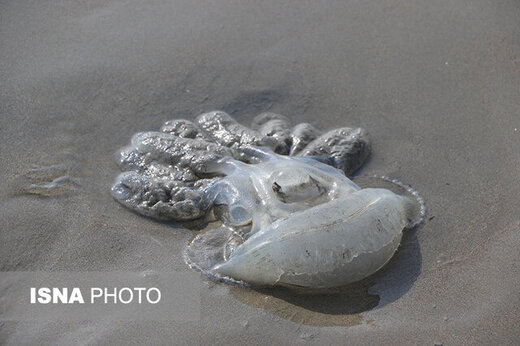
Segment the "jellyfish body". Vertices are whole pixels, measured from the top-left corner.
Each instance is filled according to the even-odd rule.
[[[345,176],[358,169],[370,153],[370,142],[364,129],[342,128],[321,134],[309,124],[300,124],[290,129],[286,118],[273,113],[264,113],[254,119],[252,129],[245,127],[223,112],[211,112],[199,116],[195,122],[176,120],[167,122],[160,131],[135,134],[130,145],[121,151],[119,162],[123,171],[112,188],[112,194],[122,204],[142,214],[163,220],[187,220],[212,217],[222,222],[221,226],[199,234],[186,247],[185,256],[187,263],[210,277],[258,285],[284,284],[315,288],[334,287],[357,281],[372,274],[388,262],[399,246],[403,230],[416,215],[417,207],[413,200],[385,189],[369,188],[362,189]]]
[[[215,203],[228,208],[224,223],[229,227],[222,227],[196,237],[187,250],[187,259],[204,272],[216,277],[222,277],[257,285],[285,284],[304,287],[321,288],[336,287],[360,280],[374,273],[388,262],[399,246],[403,230],[412,219],[416,210],[414,201],[385,189],[368,188],[361,189],[338,170],[312,159],[291,159],[263,151],[265,162],[249,165],[233,162],[219,162],[229,174],[212,188],[220,192]],[[215,256],[209,261],[204,257],[210,247],[222,249],[221,256]],[[237,187],[233,191],[223,186]]]

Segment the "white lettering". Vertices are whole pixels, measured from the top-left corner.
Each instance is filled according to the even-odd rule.
[[[108,302],[107,298],[110,296],[111,297],[113,297],[114,303],[115,304],[117,304],[117,289],[115,288],[113,289],[113,293],[109,294],[108,292],[108,288],[105,288],[104,293],[105,298],[104,300],[106,305]]]
[[[49,288],[43,287],[39,289],[38,290],[38,296],[39,294],[38,302],[42,304],[47,304],[51,302],[51,293],[50,295],[51,290]]]
[[[102,297],[103,295],[103,291],[102,289],[97,287],[93,287],[92,289],[91,287],[91,304],[95,304],[94,303],[95,298]],[[99,294],[95,294],[94,291],[97,291],[98,293]]]
[[[92,287],[90,290],[90,304],[94,304],[97,298],[104,297],[104,304],[116,303],[129,304],[133,302],[135,297],[138,304],[142,304],[146,301],[150,304],[157,304],[162,298],[160,290],[155,287],[150,288],[138,287],[132,288],[126,287],[119,289],[115,287],[109,288]],[[40,288],[30,287],[30,303],[34,304],[38,303],[43,304],[76,304],[86,304],[80,288],[75,287],[70,290],[70,296],[68,287],[58,288],[54,288],[42,287]],[[143,292],[145,292],[145,297]]]
[[[138,288],[134,288],[134,290],[138,291],[138,304],[141,304],[142,302],[142,291],[146,290],[146,288],[142,287],[136,287]]]
[[[58,288],[54,288],[52,289],[53,295],[53,299],[52,303],[57,305],[58,301],[62,303],[63,304],[67,304],[68,302],[68,288],[64,288],[61,290]]]
[[[156,304],[157,303],[161,300],[161,294],[160,290],[154,287],[153,287],[149,289],[146,294],[148,302],[152,304]],[[154,290],[157,292],[157,299],[154,301],[153,302],[150,298],[150,293],[153,289]]]
[[[73,304],[77,302],[80,304],[84,304],[84,300],[80,290],[80,289],[76,287],[74,288],[73,288],[69,301],[70,304]]]
[[[126,304],[130,303],[133,299],[133,292],[130,288],[124,287],[126,288],[122,288],[119,292],[119,299],[121,303]],[[125,291],[129,292],[129,299],[126,301],[123,300],[123,292]]]

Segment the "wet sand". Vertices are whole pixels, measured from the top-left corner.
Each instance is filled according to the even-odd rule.
[[[4,1],[0,6],[0,263],[1,271],[98,271],[187,270],[180,253],[194,232],[182,226],[156,222],[130,212],[111,199],[108,188],[119,171],[113,155],[136,131],[157,130],[164,121],[175,118],[192,119],[204,111],[221,108],[246,125],[257,112],[272,111],[287,115],[294,123],[309,122],[324,130],[341,126],[361,126],[371,133],[374,154],[359,173],[387,175],[413,185],[426,200],[427,214],[425,223],[405,236],[398,254],[385,269],[332,305],[330,297],[292,297],[285,292],[251,291],[202,280],[202,319],[196,323],[154,322],[117,323],[112,321],[27,323],[1,322],[0,343],[191,343],[281,343],[424,344],[519,343],[520,270],[517,264],[520,253],[520,32],[520,4],[514,1],[326,2],[297,1],[279,2],[216,1],[203,4],[190,1],[64,1]],[[42,196],[36,188],[27,189],[28,181],[48,182],[58,177],[54,168],[34,180],[34,170],[61,164],[72,179],[49,196]]]

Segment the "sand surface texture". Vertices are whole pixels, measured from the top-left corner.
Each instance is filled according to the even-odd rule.
[[[353,343],[427,344],[518,343],[520,310],[520,197],[520,3],[513,1],[210,1],[19,1],[2,1],[0,7],[0,267],[2,271],[100,271],[187,270],[180,253],[194,232],[182,226],[156,222],[128,211],[112,199],[108,190],[119,171],[113,155],[137,131],[158,130],[164,121],[175,118],[192,119],[204,111],[221,108],[246,125],[258,112],[271,111],[287,115],[294,123],[309,122],[323,130],[344,126],[360,126],[371,132],[374,153],[360,173],[387,175],[412,185],[423,195],[428,209],[425,224],[404,237],[400,251],[383,272],[351,289],[328,296],[299,296],[283,291],[252,291],[202,280],[201,295],[202,313],[199,322],[145,322],[121,323],[110,320],[76,322],[0,323],[0,343],[32,343],[188,343]]]

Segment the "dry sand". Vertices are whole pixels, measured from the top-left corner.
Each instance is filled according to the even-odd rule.
[[[0,343],[191,343],[260,343],[425,344],[520,343],[520,292],[520,96],[520,3],[513,1],[283,1],[82,1],[19,1],[3,1],[0,7],[0,206],[0,267],[2,271],[97,271],[186,270],[180,252],[193,232],[180,226],[154,222],[124,209],[109,196],[109,188],[118,171],[113,155],[137,131],[158,129],[165,120],[181,117],[190,119],[207,110],[222,108],[246,124],[254,114],[268,110],[287,115],[296,123],[307,121],[323,129],[349,125],[365,127],[373,137],[373,155],[361,173],[385,174],[413,185],[425,198],[428,210],[426,223],[406,236],[398,254],[385,270],[353,291],[333,297],[292,296],[286,292],[248,291],[202,280],[202,319],[195,323],[118,323],[107,320],[92,322],[0,323]],[[49,197],[22,193],[28,169],[63,164],[76,180]]]

